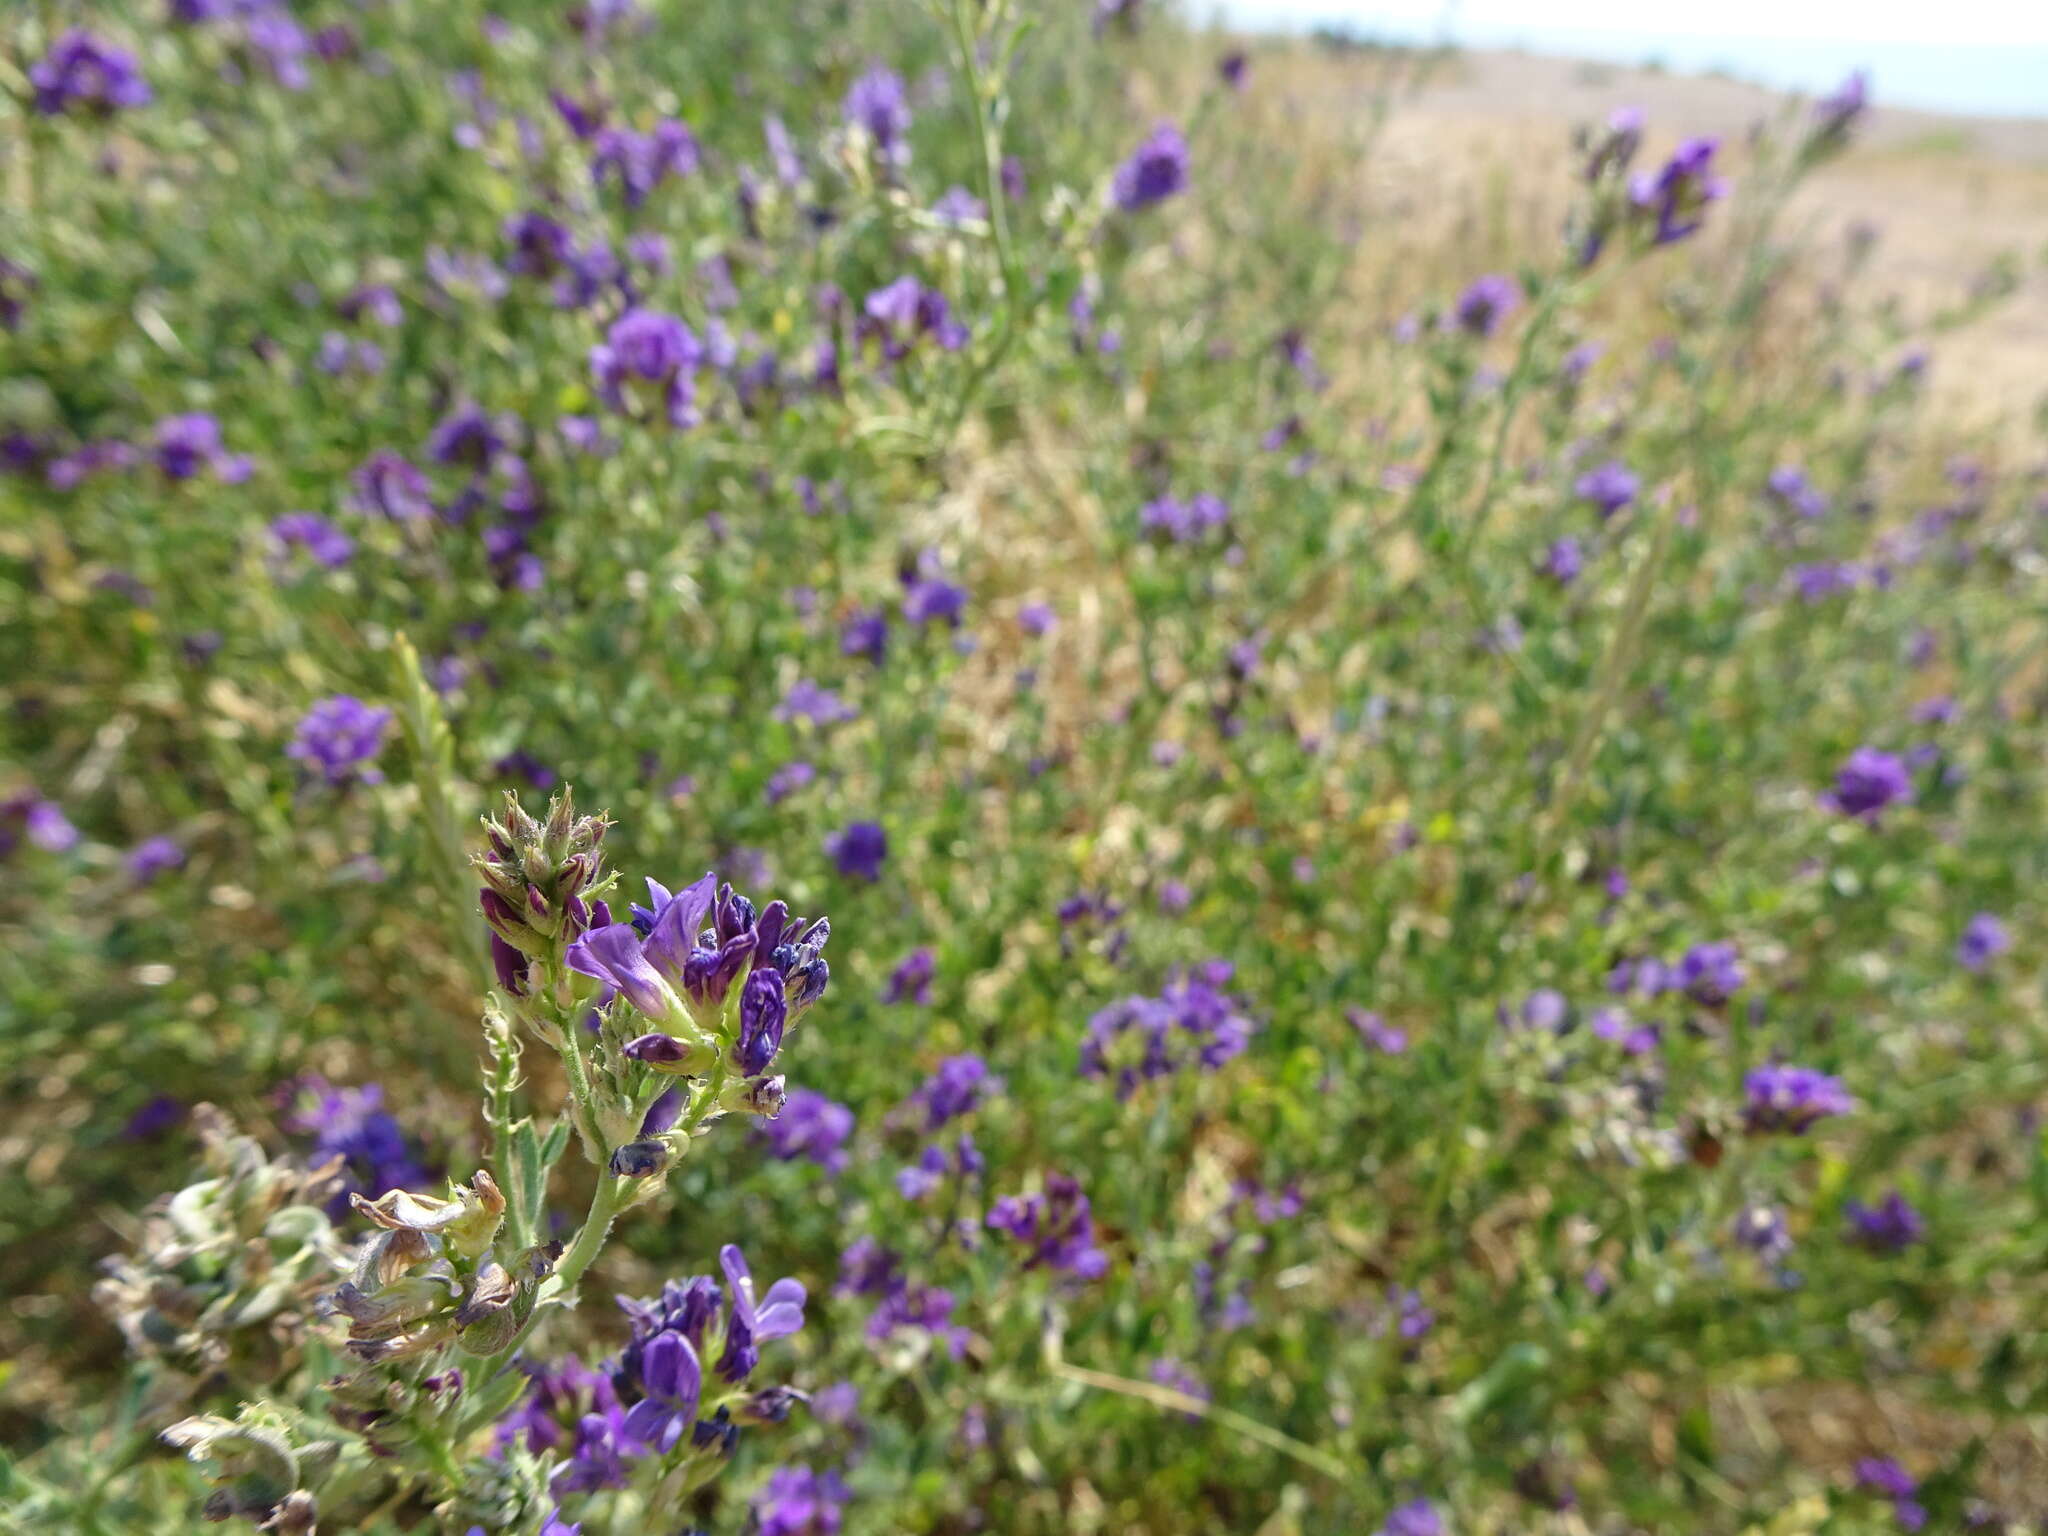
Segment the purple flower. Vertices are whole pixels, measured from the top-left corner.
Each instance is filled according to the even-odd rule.
[[[1033,638],[1042,638],[1054,628],[1057,622],[1056,613],[1052,605],[1034,600],[1023,605],[1018,612],[1017,620],[1020,630],[1026,635]]]
[[[764,787],[764,796],[769,806],[778,805],[792,794],[808,785],[816,779],[816,770],[810,762],[798,760],[785,764],[770,775]]]
[[[1845,815],[1855,816],[1873,824],[1888,806],[1911,802],[1914,790],[1905,762],[1896,755],[1868,747],[1855,749],[1838,773],[1834,789],[1822,801]]]
[[[678,1332],[664,1331],[643,1342],[638,1359],[637,1385],[643,1397],[626,1412],[622,1425],[624,1434],[656,1454],[666,1455],[693,1430],[702,1393],[703,1377],[701,1362],[690,1340]]]
[[[1583,548],[1577,539],[1567,536],[1553,542],[1549,547],[1540,566],[1542,573],[1562,586],[1570,586],[1582,572],[1584,564]]]
[[[822,917],[807,924],[778,900],[757,912],[752,903],[709,873],[674,896],[657,881],[648,880],[650,906],[633,908],[633,922],[596,926],[568,948],[566,958],[572,970],[617,987],[637,1010],[660,1023],[682,1006],[706,1029],[720,1024],[734,987],[749,970],[773,972],[781,985],[771,995],[765,984],[742,996],[740,1054],[772,1054],[784,1023],[802,1013],[821,996],[830,979],[822,952],[830,937],[830,922]]]
[[[142,77],[131,53],[101,42],[82,30],[72,30],[61,36],[29,73],[39,113],[56,116],[75,106],[100,113],[146,105],[153,99],[151,89]]]
[[[1655,1025],[1637,1026],[1624,1009],[1608,1007],[1595,1010],[1588,1021],[1589,1030],[1595,1037],[1618,1044],[1625,1053],[1632,1056],[1646,1055],[1655,1050],[1659,1042],[1659,1032]]]
[[[1407,1050],[1408,1038],[1405,1030],[1388,1025],[1380,1014],[1350,1006],[1345,1010],[1347,1019],[1365,1042],[1371,1047],[1389,1055],[1403,1054]]]
[[[1999,955],[2011,948],[2011,939],[2005,924],[1991,912],[1979,912],[1968,921],[1957,944],[1956,955],[1959,964],[1972,971],[1982,971]]]
[[[539,212],[530,210],[511,216],[502,227],[502,237],[512,248],[512,255],[504,264],[507,271],[518,276],[547,277],[555,275],[571,258],[574,243],[569,231],[559,221]]]
[[[1228,89],[1241,90],[1248,74],[1248,57],[1244,51],[1234,49],[1221,56],[1217,65],[1219,79]]]
[[[855,1116],[848,1107],[808,1089],[799,1088],[789,1091],[780,1115],[761,1126],[772,1156],[783,1162],[805,1157],[835,1176],[844,1170],[849,1160],[845,1148],[854,1130]]]
[[[693,333],[679,319],[653,311],[634,309],[612,324],[605,343],[592,347],[588,361],[600,395],[612,411],[627,413],[626,387],[655,386],[663,399],[666,421],[675,428],[688,428],[699,420],[694,401],[694,374],[705,360],[705,351]]]
[[[1506,316],[1519,306],[1522,291],[1513,280],[1501,274],[1488,274],[1475,279],[1458,298],[1453,313],[1458,328],[1473,336],[1490,337],[1495,333]]]
[[[155,1140],[183,1122],[189,1111],[184,1102],[172,1095],[159,1093],[146,1101],[131,1114],[121,1133],[124,1140]]]
[[[301,720],[286,755],[303,762],[329,784],[340,785],[353,780],[378,783],[382,775],[366,767],[381,751],[384,732],[391,718],[391,710],[372,708],[351,695],[336,695],[315,703]]]
[[[805,718],[818,726],[828,726],[857,718],[859,712],[842,701],[837,694],[807,679],[799,679],[792,684],[772,713],[772,718],[783,723]]]
[[[68,851],[80,842],[80,834],[56,803],[31,792],[0,801],[0,860],[10,856],[23,837],[42,851],[57,853]]]
[[[1868,78],[1864,70],[1853,71],[1834,91],[1814,102],[1813,142],[1816,148],[1833,148],[1843,141],[1868,108]]]
[[[1444,1536],[1444,1526],[1433,1505],[1426,1499],[1418,1499],[1396,1506],[1388,1516],[1376,1536]]]
[[[841,874],[872,883],[879,880],[882,866],[887,856],[888,842],[886,831],[878,822],[857,820],[827,840],[826,850]]]
[[[1801,1136],[1821,1119],[1851,1112],[1857,1106],[1839,1079],[1809,1067],[1772,1063],[1749,1072],[1744,1081],[1746,1128],[1752,1132],[1784,1132]]]
[[[1004,1232],[1030,1250],[1024,1268],[1051,1267],[1085,1280],[1100,1278],[1108,1269],[1108,1256],[1094,1245],[1090,1203],[1077,1181],[1063,1174],[1047,1174],[1043,1194],[1003,1197],[990,1208],[985,1221],[990,1228]]]
[[[888,637],[888,620],[884,609],[859,611],[847,618],[842,627],[840,642],[842,655],[864,657],[875,665],[880,665],[886,653]]]
[[[1828,509],[1827,499],[1810,481],[1804,470],[1796,465],[1786,464],[1773,469],[1766,480],[1766,493],[1779,506],[1804,518],[1811,519],[1821,517]]]
[[[1188,144],[1177,125],[1162,121],[1115,172],[1109,191],[1115,207],[1129,214],[1150,207],[1184,191],[1189,183],[1190,155]]]
[[[343,317],[352,322],[367,321],[387,329],[399,327],[404,317],[400,300],[392,288],[381,283],[357,287],[338,302],[337,308]]]
[[[906,587],[902,601],[903,615],[907,623],[922,626],[941,622],[951,629],[960,626],[968,595],[964,589],[941,578],[924,577],[912,581]]]
[[[1721,1006],[1744,985],[1745,977],[1736,947],[1731,941],[1695,944],[1684,953],[1675,969],[1676,985],[1693,1001],[1709,1006]]]
[[[374,1199],[394,1189],[418,1187],[431,1176],[396,1118],[385,1109],[383,1090],[377,1083],[337,1088],[316,1075],[295,1083],[280,1122],[287,1131],[312,1137],[315,1161],[337,1156],[343,1160],[349,1188],[336,1196],[330,1210],[346,1210],[349,1191]]]
[[[913,120],[901,78],[879,63],[857,78],[847,92],[841,110],[847,124],[864,131],[879,156],[888,163],[901,165],[909,159],[909,147],[905,139]]]
[[[174,837],[159,835],[145,839],[130,850],[124,862],[129,877],[138,885],[150,883],[160,875],[181,867],[185,858],[184,850]]]
[[[953,185],[932,205],[931,212],[934,217],[945,223],[957,226],[986,219],[988,211],[987,205],[963,186]]]
[[[1895,1518],[1906,1531],[1918,1531],[1926,1524],[1927,1510],[1914,1499],[1919,1483],[1895,1461],[1889,1458],[1862,1458],[1855,1465],[1855,1480],[1858,1488],[1893,1500]]]
[[[1562,993],[1552,988],[1538,988],[1523,1001],[1515,1019],[1522,1027],[1550,1033],[1563,1033],[1570,1014],[1569,1003]]]
[[[952,1120],[973,1111],[986,1097],[1002,1091],[1002,1080],[991,1073],[986,1062],[978,1055],[962,1054],[944,1058],[933,1073],[905,1102],[905,1107],[922,1111],[925,1131],[935,1132]]]
[[[1140,526],[1146,531],[1173,543],[1192,543],[1213,530],[1224,528],[1231,518],[1228,503],[1213,494],[1200,493],[1185,501],[1171,497],[1162,497],[1146,504],[1140,510]]]
[[[751,1274],[740,1248],[729,1243],[720,1250],[720,1264],[726,1278],[730,1301],[723,1352],[717,1366],[718,1375],[731,1384],[744,1381],[758,1362],[758,1345],[799,1332],[804,1322],[805,1286],[793,1279],[776,1280],[757,1304]]]
[[[1652,222],[1651,243],[1660,246],[1692,236],[1702,225],[1707,205],[1725,195],[1727,184],[1711,172],[1719,141],[1708,136],[1685,140],[1658,172],[1639,175],[1630,185],[1630,200],[1636,209]]]
[[[286,513],[272,521],[269,531],[280,555],[287,554],[293,549],[303,549],[314,562],[328,569],[337,569],[347,564],[352,555],[354,546],[352,539],[325,519],[311,512]]]
[[[1622,106],[1611,113],[1603,131],[1591,139],[1584,172],[1587,182],[1598,181],[1610,171],[1625,171],[1640,147],[1645,125],[1645,113],[1635,106]]]
[[[919,1006],[928,1006],[931,999],[931,987],[935,974],[935,960],[932,948],[926,946],[914,950],[897,965],[892,973],[882,998],[884,1004],[895,1004],[907,1000]]]
[[[852,1495],[840,1478],[830,1470],[819,1474],[805,1465],[778,1467],[752,1502],[759,1536],[835,1536],[842,1528],[843,1507]]]
[[[1926,1233],[1926,1221],[1897,1189],[1893,1189],[1874,1207],[1850,1200],[1844,1208],[1851,1225],[1851,1239],[1861,1246],[1880,1252],[1897,1253],[1924,1240]]]
[[[1575,482],[1574,491],[1579,498],[1593,506],[1603,520],[1611,517],[1631,503],[1639,492],[1639,480],[1620,460],[1606,462],[1580,476]]]
[[[1127,996],[1092,1016],[1081,1047],[1078,1070],[1085,1077],[1115,1075],[1119,1098],[1128,1098],[1142,1082],[1194,1065],[1213,1071],[1243,1052],[1255,1027],[1241,999],[1223,990],[1233,971],[1228,962],[1213,960],[1169,981],[1158,997]]]
[[[1732,1236],[1739,1245],[1755,1253],[1768,1264],[1776,1267],[1791,1253],[1793,1243],[1781,1208],[1763,1204],[1753,1204],[1739,1210],[1732,1227]]]
[[[628,208],[639,208],[653,190],[668,178],[694,174],[701,162],[701,153],[693,132],[680,120],[669,119],[658,122],[651,132],[643,135],[624,128],[604,127],[594,130],[591,166],[593,183],[601,189],[609,180],[617,180]]]
[[[929,335],[943,351],[957,351],[968,342],[968,329],[953,318],[945,295],[907,274],[869,293],[864,300],[858,330],[863,337],[880,340],[883,356],[893,362],[907,355],[917,337]]]
[[[354,492],[353,504],[358,510],[398,522],[421,521],[431,516],[434,510],[430,498],[430,485],[424,473],[402,457],[387,451],[373,453],[355,472],[352,481]]]
[[[155,429],[152,453],[159,470],[168,478],[181,481],[195,476],[203,469],[210,469],[225,483],[238,483],[248,477],[250,466],[246,458],[225,454],[219,422],[209,413],[189,413],[160,420]]]

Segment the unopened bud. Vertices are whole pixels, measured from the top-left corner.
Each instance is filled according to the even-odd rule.
[[[646,1178],[661,1172],[667,1165],[670,1155],[665,1144],[657,1140],[644,1140],[626,1143],[613,1151],[609,1162],[610,1170],[616,1177],[634,1179]]]

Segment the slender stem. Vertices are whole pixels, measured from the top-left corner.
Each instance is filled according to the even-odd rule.
[[[1595,693],[1579,723],[1549,807],[1539,854],[1539,864],[1546,863],[1551,846],[1562,832],[1610,712],[1627,680],[1656,581],[1676,535],[1677,517],[1667,511],[1660,520],[1651,545],[1634,573],[1623,611],[1601,662]]]
[[[953,402],[939,440],[942,445],[955,435],[977,394],[1007,354],[1018,332],[1023,290],[1022,275],[1010,237],[1001,176],[1002,153],[998,103],[993,100],[978,59],[971,16],[971,0],[951,0],[951,20],[960,69],[972,107],[981,150],[983,197],[989,211],[990,229],[996,249],[1003,301],[997,334],[982,353]]]
[[[574,1026],[565,1022],[561,1026],[564,1047],[558,1053],[562,1059],[570,1090],[572,1116],[589,1160],[601,1169],[605,1168],[608,1152],[589,1107],[591,1090],[588,1072],[582,1057],[580,1043],[573,1032]]]
[[[553,1304],[564,1304],[607,1240],[614,1221],[623,1204],[625,1181],[606,1170],[601,1170],[586,1216],[574,1242],[555,1269],[556,1293],[547,1306],[537,1305],[506,1346],[484,1360],[475,1375],[478,1387],[491,1380],[510,1364]],[[477,1426],[465,1423],[457,1434],[466,1434]]]
[[[1080,1367],[1055,1359],[1049,1366],[1055,1376],[1150,1403],[1154,1406],[1209,1420],[1310,1467],[1341,1483],[1354,1482],[1356,1474],[1342,1460],[1243,1414],[1170,1387]]]

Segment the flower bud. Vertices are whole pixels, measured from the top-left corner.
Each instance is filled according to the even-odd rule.
[[[649,1139],[627,1143],[614,1150],[608,1163],[612,1174],[620,1178],[637,1179],[653,1176],[666,1168],[670,1158],[668,1148],[663,1142]]]

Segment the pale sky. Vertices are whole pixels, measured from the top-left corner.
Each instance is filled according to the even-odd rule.
[[[1809,93],[1827,90],[1856,68],[1870,74],[1878,104],[1966,113],[2048,117],[2048,0],[1720,0],[1680,8],[1634,0],[1271,0],[1182,0],[1196,18],[1220,15],[1229,25],[1247,29],[1301,30],[1316,24],[1342,24],[1363,35],[1416,44],[1445,40],[1472,47],[1526,47],[1535,52],[1627,64],[1655,60],[1681,73],[1727,70],[1766,85]]]
[[[2048,5],[2026,0],[1948,0],[1933,6],[1922,0],[1716,0],[1710,5],[1684,7],[1647,5],[1637,0],[1452,0],[1230,0],[1225,9],[1247,20],[1264,14],[1278,21],[1349,19],[1361,24],[1430,24],[1449,18],[1454,28],[1494,33],[1594,30],[1704,37],[1770,38],[1940,45],[2048,45]]]

